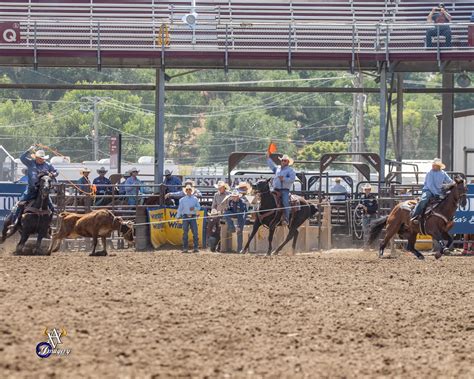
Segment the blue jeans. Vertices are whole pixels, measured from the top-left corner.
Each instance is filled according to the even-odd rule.
[[[193,215],[189,215],[189,217],[185,216],[182,217],[187,218],[182,221],[183,239],[183,250],[187,250],[189,245],[188,244],[188,237],[189,229],[190,227],[193,235],[193,249],[198,249],[198,228],[196,219],[186,219],[190,217],[194,217]]]
[[[445,47],[451,47],[452,45],[451,29],[448,25],[445,25],[441,26],[429,29],[426,32],[426,46],[429,47],[434,47],[432,38],[436,36],[438,36],[438,27],[439,29],[439,36],[444,36],[446,41],[445,43]]]
[[[423,190],[422,193],[420,200],[414,209],[412,216],[413,217],[420,216],[423,211],[428,203],[429,199],[435,196],[428,190]]]
[[[235,229],[234,222],[232,218],[237,218],[237,223],[240,230],[242,230],[245,224],[245,214],[240,213],[236,214],[233,212],[229,210],[228,210],[224,212],[224,218],[228,227],[229,231],[231,232],[235,231]]]
[[[290,211],[290,191],[287,189],[280,189],[279,191],[281,195],[281,199],[283,207],[285,207],[284,212],[284,216],[287,223],[289,223]]]

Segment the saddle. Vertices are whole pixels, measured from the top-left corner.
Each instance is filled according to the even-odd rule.
[[[290,193],[290,205],[291,209],[290,210],[290,214],[292,215],[300,210],[301,205],[300,201],[298,197]],[[274,197],[276,203],[278,208],[282,208],[283,206],[281,198],[281,192],[275,190],[271,192]]]

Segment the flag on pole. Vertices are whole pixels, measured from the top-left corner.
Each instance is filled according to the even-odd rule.
[[[275,143],[271,142],[270,143],[268,147],[267,151],[270,155],[276,153],[277,151],[277,147]]]

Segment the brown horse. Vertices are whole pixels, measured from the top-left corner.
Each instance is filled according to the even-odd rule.
[[[384,250],[391,238],[397,233],[404,239],[408,239],[407,249],[411,252],[419,259],[424,259],[424,257],[415,247],[416,240],[418,233],[422,232],[431,236],[439,243],[440,249],[435,255],[437,260],[446,252],[454,241],[448,232],[453,224],[452,219],[459,205],[465,206],[467,202],[467,187],[463,178],[456,176],[453,183],[444,186],[444,192],[446,197],[431,211],[420,220],[420,224],[416,224],[411,221],[410,209],[417,201],[411,200],[397,204],[388,216],[385,216],[376,220],[371,224],[369,232],[369,244],[373,243],[378,237],[386,225],[386,234],[380,245],[379,252],[379,257],[383,256]],[[447,245],[444,244],[444,240],[447,240]]]
[[[244,248],[240,253],[247,253],[251,242],[261,225],[267,226],[269,230],[268,245],[267,256],[272,255],[277,255],[290,240],[292,240],[292,249],[294,254],[299,233],[298,229],[305,221],[315,215],[318,210],[315,205],[308,203],[304,198],[297,196],[300,206],[298,210],[293,213],[290,219],[289,230],[288,235],[281,245],[272,252],[272,244],[273,236],[277,226],[280,224],[283,210],[278,208],[274,195],[270,192],[269,180],[261,180],[251,187],[260,195],[260,204],[256,219],[254,223],[252,231]]]

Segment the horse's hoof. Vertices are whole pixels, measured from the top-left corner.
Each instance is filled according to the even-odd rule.
[[[438,251],[439,252],[436,252],[434,256],[435,256],[436,259],[440,259],[442,257],[442,253]]]
[[[105,251],[98,251],[94,253],[89,254],[91,255],[89,256],[107,256],[107,252]]]
[[[420,260],[424,260],[425,258],[422,254],[418,254],[417,253],[416,258]]]
[[[272,256],[276,256],[280,253],[279,252],[275,250],[275,252],[274,250],[271,254]]]
[[[378,255],[379,258],[382,258],[384,253],[384,251],[383,250],[379,250]]]
[[[240,249],[239,254],[245,254],[248,252],[245,250],[241,250]]]

